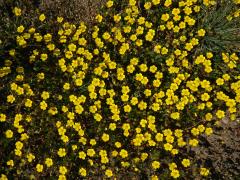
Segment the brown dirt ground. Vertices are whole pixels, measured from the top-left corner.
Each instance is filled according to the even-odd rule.
[[[211,169],[212,174],[211,175],[211,179],[220,179],[224,180],[226,179],[231,180],[240,179],[240,128],[239,123],[240,125],[240,119],[231,122],[226,118],[221,121],[219,126],[215,128],[214,134],[208,137],[204,137],[202,145],[195,149],[195,158],[201,162],[205,162]]]

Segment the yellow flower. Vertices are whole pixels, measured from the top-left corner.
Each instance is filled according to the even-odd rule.
[[[105,32],[102,36],[104,40],[109,40],[111,37],[111,35],[107,32]]]
[[[200,6],[195,6],[194,9],[195,12],[199,12],[200,10]]]
[[[68,49],[73,52],[76,51],[77,46],[74,44],[72,43],[68,45]]]
[[[58,180],[66,180],[66,176],[61,174],[60,176],[59,174]]]
[[[21,150],[23,147],[23,143],[19,141],[18,140],[15,144],[16,148],[17,149]]]
[[[80,151],[79,154],[79,158],[84,160],[86,157],[86,153],[82,151]]]
[[[43,14],[42,13],[39,17],[39,19],[42,23],[46,18],[47,17]]]
[[[160,110],[160,105],[157,103],[153,103],[151,108],[152,108],[153,111],[156,111]]]
[[[26,133],[22,133],[24,134],[21,134],[21,136],[20,140],[23,141],[28,139],[29,137]]]
[[[58,153],[59,157],[63,157],[66,156],[66,150],[64,148],[60,148],[57,153]]]
[[[79,172],[80,175],[85,177],[87,174],[87,172],[85,168],[81,168],[80,167]]]
[[[145,89],[145,90],[144,92],[145,96],[149,97],[147,96],[151,96],[151,94],[152,94],[150,89]]]
[[[107,7],[109,8],[113,6],[113,1],[111,0],[109,0],[106,4]]]
[[[152,164],[153,169],[157,169],[160,168],[160,162],[156,161],[153,161]]]
[[[37,77],[39,80],[43,80],[45,76],[44,73],[39,73],[38,72]]]
[[[59,173],[65,175],[67,172],[67,168],[64,166],[60,166],[59,169]]]
[[[91,157],[92,157],[96,154],[95,153],[94,149],[88,149],[87,151],[87,155]]]
[[[28,162],[32,162],[35,158],[35,157],[32,153],[28,153],[30,154],[27,154],[27,158]]]
[[[57,22],[60,23],[65,19],[62,17],[57,17]]]
[[[73,56],[73,55],[72,51],[67,51],[65,52],[65,56],[67,59],[71,59]]]
[[[136,0],[129,0],[129,4],[130,6],[134,6],[136,4]]]
[[[165,47],[164,46],[161,50],[161,54],[164,55],[166,55],[168,53],[168,49]]]
[[[176,149],[172,149],[171,152],[174,156],[175,155],[179,153],[180,152]]]
[[[213,116],[212,115],[211,113],[207,113],[205,116],[205,118],[207,121],[211,121]]]
[[[41,58],[42,61],[46,61],[48,57],[48,55],[46,54],[41,54],[40,58]]]
[[[112,156],[115,157],[118,155],[118,152],[114,150],[113,152],[112,150]]]
[[[219,86],[224,84],[224,79],[220,78],[219,77],[216,81],[217,85],[219,85]]]
[[[6,115],[1,113],[0,116],[0,122],[5,122],[6,120]]]
[[[20,157],[21,155],[22,157],[22,151],[18,149],[15,149],[15,155]]]
[[[32,101],[29,99],[28,98],[25,102],[25,107],[32,107]]]
[[[188,159],[183,159],[182,162],[181,162],[184,167],[189,167],[190,165],[190,160]]]
[[[9,160],[8,162],[7,160],[7,165],[10,166],[12,166],[13,168],[14,164],[14,161],[13,160]]]
[[[150,65],[149,71],[152,73],[156,73],[157,69],[158,68],[154,65],[152,65],[151,67]]]
[[[151,178],[151,180],[159,180],[158,176],[156,175],[152,175]]]
[[[175,169],[172,170],[170,175],[174,178],[178,178],[180,175],[179,171]]]
[[[105,133],[102,135],[102,140],[105,142],[109,141],[109,135]]]
[[[226,81],[230,80],[230,76],[227,74],[225,74],[222,76],[225,81]]]
[[[166,21],[168,21],[169,17],[169,14],[162,14],[161,19],[161,20]]]
[[[164,143],[164,149],[167,151],[171,151],[173,147],[170,143],[166,143],[165,145]]]
[[[203,176],[208,176],[209,172],[210,171],[206,168],[200,168],[200,174]]]
[[[132,105],[134,105],[138,104],[138,98],[136,97],[132,97],[131,102]]]
[[[19,33],[22,33],[24,30],[25,29],[23,25],[20,25],[17,29],[18,34]]]
[[[169,7],[172,3],[172,0],[166,0],[164,4],[165,7]]]
[[[43,91],[41,95],[41,97],[45,100],[49,98],[49,93],[45,91]]]
[[[40,103],[40,107],[42,110],[46,110],[47,106],[48,106],[46,102],[45,101],[41,101]]]
[[[198,125],[198,127],[197,127],[200,133],[204,132],[205,128],[204,125],[200,124],[202,125]]]
[[[176,129],[174,133],[175,136],[179,138],[182,137],[182,136],[183,132],[182,134],[183,131],[179,129]]]
[[[191,131],[191,133],[195,136],[199,135],[199,130],[196,128],[192,128]]]
[[[10,51],[9,49],[9,55],[14,57],[16,53],[16,50],[15,49],[11,49]],[[21,68],[21,72],[22,74],[24,70],[21,66],[20,70]]]
[[[8,180],[7,176],[5,174],[1,174],[0,180]]]
[[[108,177],[112,177],[113,175],[112,170],[108,169],[105,171],[105,175]]]
[[[128,157],[128,153],[125,149],[121,149],[120,153],[119,153],[122,158],[124,158]]]
[[[53,160],[50,158],[46,158],[45,163],[47,167],[51,167],[53,164]]]
[[[152,5],[151,2],[147,2],[144,4],[144,8],[147,10],[149,10],[150,9]]]
[[[171,115],[170,115],[172,119],[175,119],[176,120],[180,118],[180,113],[178,112],[173,112],[175,113],[171,113]]]
[[[216,112],[216,116],[220,119],[224,118],[225,116],[225,112],[221,110],[219,110]]]
[[[113,131],[116,129],[116,123],[110,123],[109,125],[109,129]]]
[[[160,54],[161,46],[162,45],[156,45],[154,48],[154,52],[158,53],[159,54]],[[151,73],[151,70],[150,71]]]
[[[147,153],[141,153],[141,160],[144,161],[147,159],[148,155]]]
[[[174,133],[170,130],[172,129],[164,129],[163,132],[164,136],[170,136]]]
[[[6,138],[12,138],[13,137],[13,133],[12,130],[8,130],[5,132]]]
[[[131,106],[129,105],[125,105],[124,108],[124,112],[130,112],[131,110]]]
[[[118,14],[116,15],[114,15],[114,20],[115,22],[119,22],[121,20],[121,16]]]
[[[100,14],[98,14],[95,19],[100,23],[101,21],[102,23],[103,18]]]
[[[102,116],[100,114],[96,113],[94,116],[94,119],[99,122],[100,121],[102,120]]]
[[[169,143],[173,143],[174,141],[174,137],[170,135],[166,136],[166,141]]]
[[[122,101],[124,102],[128,101],[129,97],[129,95],[125,94],[124,93],[121,97]]]
[[[122,89],[121,93],[122,92],[124,94],[129,93],[130,92],[130,88],[127,86],[123,86]]]
[[[36,167],[37,172],[42,172],[43,170],[43,165],[39,164],[37,164]]]
[[[130,40],[132,41],[136,41],[137,39],[137,35],[134,34],[130,36]]]
[[[63,87],[64,90],[69,90],[70,88],[70,84],[69,83],[65,83]]]
[[[16,16],[21,16],[22,12],[22,10],[20,8],[16,7],[14,7],[13,12],[15,15]]]
[[[177,15],[181,13],[180,12],[179,8],[173,8],[172,13],[173,15]]]
[[[157,5],[160,4],[160,0],[152,0],[153,5]]]
[[[147,33],[145,37],[146,41],[152,41],[155,35],[155,31],[152,29],[150,29]]]
[[[213,132],[212,128],[206,128],[205,130],[205,134],[208,136],[212,134]]]
[[[118,149],[119,148],[121,147],[121,143],[120,142],[116,142],[115,145]]]
[[[171,171],[177,168],[177,167],[176,163],[170,163],[169,166],[169,170],[171,170]]]
[[[147,108],[147,103],[143,101],[142,100],[139,104],[138,102],[138,108],[141,110],[143,110]]]
[[[74,151],[79,147],[77,145],[72,145],[72,150]]]
[[[196,139],[190,139],[189,141],[189,145],[193,146],[191,147],[196,147],[198,144],[198,140]]]

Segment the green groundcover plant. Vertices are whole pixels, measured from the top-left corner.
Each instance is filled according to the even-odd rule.
[[[198,146],[204,136],[210,136],[221,119],[227,116],[233,121],[239,116],[240,98],[240,66],[239,51],[240,39],[239,0],[109,0],[97,16],[92,26],[88,27],[84,22],[75,23],[67,22],[62,16],[51,20],[46,14],[36,11],[36,18],[27,18],[28,9],[18,6],[9,6],[10,12],[13,20],[10,25],[1,18],[2,28],[0,59],[0,179],[75,179],[91,179],[102,178],[121,179],[125,175],[150,179],[193,178],[199,177],[206,178],[212,173],[208,163],[196,161],[192,155],[192,150]]]

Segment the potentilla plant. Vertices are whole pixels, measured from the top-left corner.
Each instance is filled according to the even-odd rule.
[[[37,179],[45,178],[72,179],[84,178],[89,179],[104,178],[120,179],[124,176],[158,179],[207,177],[212,172],[208,164],[194,160],[192,150],[198,146],[204,136],[210,136],[221,119],[227,117],[234,121],[239,115],[240,102],[239,23],[239,0],[218,1],[210,0],[134,0],[114,1],[110,0],[96,17],[93,26],[89,27],[83,22],[76,24],[65,21],[63,17],[57,17],[53,28],[48,27],[48,17],[43,13],[38,14],[37,21],[20,21],[28,11],[17,7],[11,7],[17,23],[13,33],[14,41],[9,41],[8,45],[1,52],[0,78],[2,83],[0,89],[1,98],[0,113],[1,134],[0,149],[0,179],[16,178]],[[224,25],[225,29],[214,24],[215,20]]]

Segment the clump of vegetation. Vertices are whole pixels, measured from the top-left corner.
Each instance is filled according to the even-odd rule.
[[[1,96],[0,115],[1,130],[0,147],[0,165],[1,179],[26,178],[35,179],[53,177],[60,179],[89,178],[114,178],[143,176],[150,179],[167,178],[191,178],[206,177],[212,172],[209,164],[194,158],[192,154],[203,136],[209,136],[213,133],[214,127],[229,112],[229,117],[233,122],[239,115],[240,104],[239,21],[239,0],[223,1],[205,0],[201,1],[193,0],[127,0],[119,1],[109,0],[90,26],[83,22],[69,22],[60,16],[54,19],[39,11],[32,11],[33,19],[29,19],[28,8],[9,7],[12,15],[8,16],[9,11],[4,11],[5,18],[11,17],[15,23],[3,23],[1,31],[1,60],[0,73],[1,83],[0,92]]]

